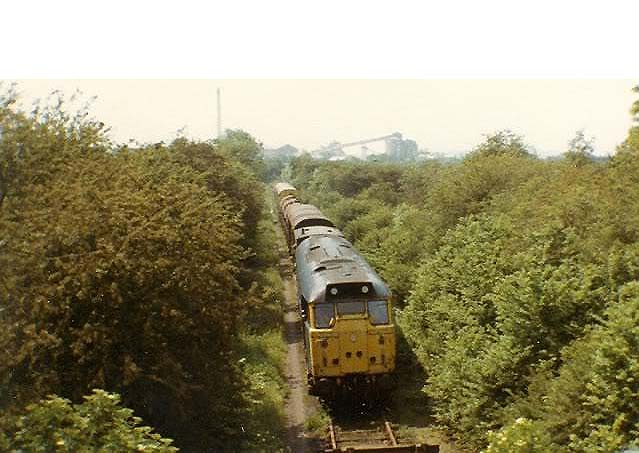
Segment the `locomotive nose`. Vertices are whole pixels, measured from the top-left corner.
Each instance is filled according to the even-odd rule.
[[[349,325],[343,326],[345,331],[339,335],[340,349],[343,360],[340,361],[342,373],[346,374],[359,373],[364,373],[368,372],[369,365],[366,329],[365,320],[354,320],[345,322]]]

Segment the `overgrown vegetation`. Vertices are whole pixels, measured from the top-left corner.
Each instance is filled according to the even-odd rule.
[[[170,143],[131,149],[110,143],[103,124],[89,118],[86,110],[70,116],[60,95],[28,114],[16,108],[15,92],[6,89],[0,100],[0,269],[0,407],[3,427],[10,438],[16,420],[41,399],[39,409],[30,409],[28,417],[41,413],[63,423],[56,432],[63,433],[79,411],[82,417],[100,417],[93,405],[72,407],[97,388],[120,395],[124,405],[163,435],[175,440],[175,445],[186,450],[281,448],[282,402],[280,316],[281,289],[272,273],[277,261],[270,249],[272,241],[264,216],[262,146],[244,131],[229,131],[216,142],[194,142],[182,138]],[[14,449],[26,445],[50,448],[49,437],[39,437],[26,432]],[[115,436],[135,436],[132,423],[114,425]],[[269,425],[254,420],[269,414]],[[42,400],[53,394],[65,399]],[[74,445],[82,446],[82,437]]]
[[[537,158],[522,138],[505,130],[490,136],[460,162],[444,164],[433,160],[410,166],[377,163],[321,162],[304,155],[293,160],[287,171],[290,182],[302,189],[304,198],[317,205],[352,239],[392,288],[401,311],[398,322],[426,373],[423,388],[432,406],[421,409],[474,449],[488,447],[494,451],[585,451],[614,451],[639,442],[638,373],[639,235],[639,125],[635,125],[610,160],[593,159],[591,141],[578,131],[561,160],[549,161]],[[632,116],[638,123],[639,101],[633,103]]]
[[[174,452],[178,449],[171,446],[172,440],[162,438],[149,427],[138,426],[142,419],[133,416],[133,411],[119,406],[119,396],[100,390],[94,390],[93,394],[85,397],[85,401],[80,404],[71,404],[69,400],[53,396],[36,404],[29,405],[26,410],[26,414],[15,420],[14,434],[10,439],[0,432],[0,447],[5,451],[11,450],[22,451],[70,451],[77,452],[100,451],[131,451]]]

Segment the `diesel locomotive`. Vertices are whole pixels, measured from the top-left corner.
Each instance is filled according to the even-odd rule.
[[[302,320],[307,372],[311,393],[322,396],[331,396],[341,389],[369,392],[377,391],[390,383],[389,375],[395,369],[396,343],[389,289],[366,261],[327,217],[323,215],[317,207],[301,202],[294,187],[286,183],[277,183],[274,188],[278,204],[278,216],[286,237],[289,252],[294,257],[299,312]]]

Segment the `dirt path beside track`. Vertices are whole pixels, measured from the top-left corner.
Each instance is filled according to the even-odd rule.
[[[275,213],[271,211],[275,225],[279,258],[279,271],[284,287],[284,338],[287,345],[286,374],[286,379],[288,386],[288,394],[285,407],[287,435],[287,452],[296,453],[309,453],[315,450],[313,442],[305,436],[305,422],[308,416],[312,414],[313,409],[308,407],[310,401],[306,379],[306,371],[304,361],[304,353],[301,321],[297,306],[297,293],[293,260],[289,256],[283,231]]]
[[[309,443],[304,435],[304,425],[307,415],[306,407],[307,389],[304,364],[303,341],[301,334],[301,324],[296,304],[296,288],[292,276],[283,276],[284,280],[286,300],[284,320],[285,324],[285,339],[288,347],[287,356],[287,380],[289,387],[289,393],[286,406],[287,422],[287,432],[289,451],[294,452],[310,452]]]

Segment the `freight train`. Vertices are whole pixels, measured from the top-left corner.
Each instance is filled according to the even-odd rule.
[[[329,398],[341,390],[370,392],[378,392],[391,384],[390,375],[395,369],[396,343],[389,289],[366,261],[327,217],[323,215],[317,207],[301,202],[294,187],[286,183],[277,183],[274,187],[278,205],[278,216],[286,237],[289,252],[294,258],[299,312],[302,319],[307,375],[311,393]]]

